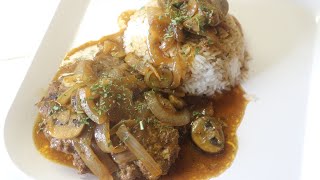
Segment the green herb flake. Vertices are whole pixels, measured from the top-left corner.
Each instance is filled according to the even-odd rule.
[[[61,109],[61,107],[57,105],[54,105],[52,108],[52,110],[57,111]]]
[[[172,38],[173,36],[173,34],[169,32],[165,34],[163,38],[165,39],[163,40],[169,39],[167,38]]]
[[[90,100],[94,100],[94,97],[91,96],[86,99]]]
[[[213,45],[214,43],[212,39],[208,39],[207,43],[209,44],[207,45]]]
[[[195,54],[199,54],[200,50],[199,46],[198,48],[197,46],[195,49]]]
[[[141,113],[145,106],[143,103],[138,103],[134,108],[135,110]]]
[[[197,117],[202,115],[202,113],[197,111],[194,111],[192,115],[193,117]]]
[[[79,124],[84,124],[89,125],[89,122],[90,118],[88,117],[84,117],[86,118],[81,118],[79,122],[81,123]]]

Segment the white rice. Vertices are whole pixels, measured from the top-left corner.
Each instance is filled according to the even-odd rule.
[[[193,61],[188,67],[188,75],[183,81],[182,88],[186,93],[194,95],[205,95],[210,96],[217,92],[220,92],[224,90],[228,90],[232,87],[239,84],[246,76],[247,72],[247,60],[248,62],[242,31],[240,26],[236,19],[232,15],[227,15],[225,22],[229,28],[229,36],[225,38],[222,38],[221,42],[223,44],[225,51],[218,51],[210,52],[203,50],[197,55],[195,57]],[[124,44],[126,53],[134,53],[145,61],[151,61],[148,51],[147,43],[149,26],[145,8],[143,8],[135,13],[130,19],[128,26],[124,34]],[[221,57],[226,57],[223,59],[219,58]],[[224,56],[217,56],[222,55]]]
[[[211,95],[214,93],[213,89],[216,91],[220,91],[224,89],[226,87],[226,83],[224,80],[224,76],[217,66],[219,62],[214,63],[210,63],[204,56],[200,55],[196,55],[191,67],[190,68],[192,76],[184,82],[184,90],[191,94],[200,95],[202,94]],[[217,60],[220,61],[222,60]]]
[[[149,57],[147,42],[149,31],[149,26],[145,8],[143,8],[135,13],[135,14],[131,16],[132,21],[131,19],[128,23],[127,28],[124,34],[124,45],[126,53],[130,53],[134,52],[137,56],[141,57],[146,61],[150,60],[150,55]]]

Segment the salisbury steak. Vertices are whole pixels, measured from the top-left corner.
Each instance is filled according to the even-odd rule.
[[[80,69],[85,70],[96,76],[101,77],[107,76],[108,80],[113,82],[108,90],[108,97],[102,100],[115,98],[110,107],[120,106],[117,108],[111,108],[107,112],[110,118],[110,124],[111,128],[120,121],[129,118],[135,120],[135,125],[128,127],[132,134],[140,143],[152,157],[161,168],[163,175],[167,174],[170,167],[176,160],[180,151],[179,142],[179,131],[174,127],[161,124],[153,115],[149,109],[143,95],[144,91],[148,90],[141,79],[127,65],[120,61],[116,63],[108,58],[104,57],[93,62],[87,61],[77,62],[71,66],[63,67],[60,73],[69,75],[75,69]],[[47,94],[37,105],[42,118],[42,128],[43,132],[49,141],[51,148],[64,153],[73,155],[73,165],[78,169],[79,173],[88,173],[90,170],[75,149],[72,142],[72,138],[57,138],[50,133],[50,128],[47,121],[53,121],[57,126],[59,122],[64,126],[63,122],[60,118],[59,114],[65,111],[70,111],[71,113],[78,113],[77,108],[77,96],[74,92],[70,98],[70,107],[63,107],[57,100],[69,87],[65,87],[69,83],[58,78],[50,84]],[[113,166],[112,170],[109,168],[115,179],[127,180],[130,179],[158,179],[159,177],[155,177],[146,169],[141,161],[135,158],[130,161],[119,163]],[[85,126],[89,125],[88,118],[80,111],[79,117],[84,117],[84,121],[77,120],[77,123],[81,123]],[[114,144],[118,144],[119,140],[115,134],[111,137]],[[127,90],[131,92],[132,96],[124,96],[123,90]],[[92,145],[95,144],[95,138],[92,137],[92,143],[90,147],[94,149]],[[101,162],[106,166],[111,163]],[[125,151],[131,153],[128,149]],[[105,67],[110,64],[110,67]],[[111,155],[106,153],[106,156]],[[111,153],[112,156],[116,155]]]
[[[173,163],[174,163],[178,156],[180,149],[178,142],[179,138],[178,130],[172,127],[161,124],[155,119],[150,119],[143,121],[143,131],[138,124],[130,129],[130,131],[143,146],[147,151],[161,167],[162,171],[162,175],[166,174]],[[121,165],[121,168],[116,175],[120,179],[126,180],[128,179],[157,179],[160,177],[155,177],[150,174],[146,169],[143,164],[140,160],[135,160],[133,164],[129,164],[125,166]],[[137,172],[133,173],[133,171],[139,171],[139,170],[143,173],[143,178]],[[135,175],[135,177],[127,175],[129,174]]]

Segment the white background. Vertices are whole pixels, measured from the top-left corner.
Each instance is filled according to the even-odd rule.
[[[58,0],[50,0],[46,1],[36,0],[27,1],[19,0],[0,1],[0,85],[0,160],[0,179],[23,179],[27,178],[19,172],[10,161],[4,146],[3,132],[5,117],[25,75],[35,53],[46,31],[59,2]]]

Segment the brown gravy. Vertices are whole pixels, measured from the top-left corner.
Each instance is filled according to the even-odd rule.
[[[38,125],[42,120],[40,116],[41,115],[38,115],[33,130],[33,138],[35,145],[37,149],[43,156],[52,161],[57,163],[71,167],[73,167],[72,162],[73,159],[72,155],[69,155],[59,151],[53,150],[55,149],[50,148],[50,143],[46,137],[45,137],[44,133],[40,132],[39,133],[40,128]]]
[[[238,148],[237,141],[236,131],[241,122],[248,101],[244,97],[244,92],[241,87],[235,87],[230,91],[225,93],[220,97],[212,101],[215,108],[215,116],[223,119],[227,126],[224,129],[226,141],[225,148],[222,153],[214,155],[207,154],[202,152],[191,143],[191,138],[187,138],[181,147],[179,158],[168,174],[160,179],[207,179],[217,176],[223,172],[229,167],[230,167],[235,157]],[[63,165],[72,167],[72,156],[57,151],[50,148],[49,142],[45,137],[43,133],[37,133],[39,130],[38,123],[42,118],[38,118],[33,131],[33,137],[36,147],[42,155],[48,159]]]
[[[178,180],[189,179],[187,180],[198,179],[209,179],[219,175],[225,171],[226,169],[230,167],[234,159],[238,148],[236,131],[241,122],[248,102],[243,96],[245,93],[242,88],[238,86],[227,92],[224,92],[220,97],[213,100],[213,104],[215,112],[215,116],[223,119],[226,124],[224,131],[226,141],[225,148],[221,153],[212,155],[200,151],[192,142],[191,137],[187,138],[181,145],[181,149],[179,157],[176,162],[171,168],[168,175],[162,177],[159,179],[169,180],[173,179]],[[39,133],[39,127],[38,125],[41,120],[40,116],[38,116],[33,129],[33,137],[35,145],[38,150],[43,156],[52,161],[66,166],[73,167],[72,162],[73,158],[72,155],[68,155],[50,148],[50,143],[46,138],[43,133]],[[113,39],[120,35],[121,35],[121,30],[118,34],[103,37],[99,40],[95,41],[90,41],[78,47],[73,49],[66,55],[65,59],[67,59],[75,53],[88,47],[99,44],[103,44],[104,41],[108,39]],[[124,24],[128,21],[128,17],[135,11],[128,11],[121,14],[119,18],[123,18]]]

